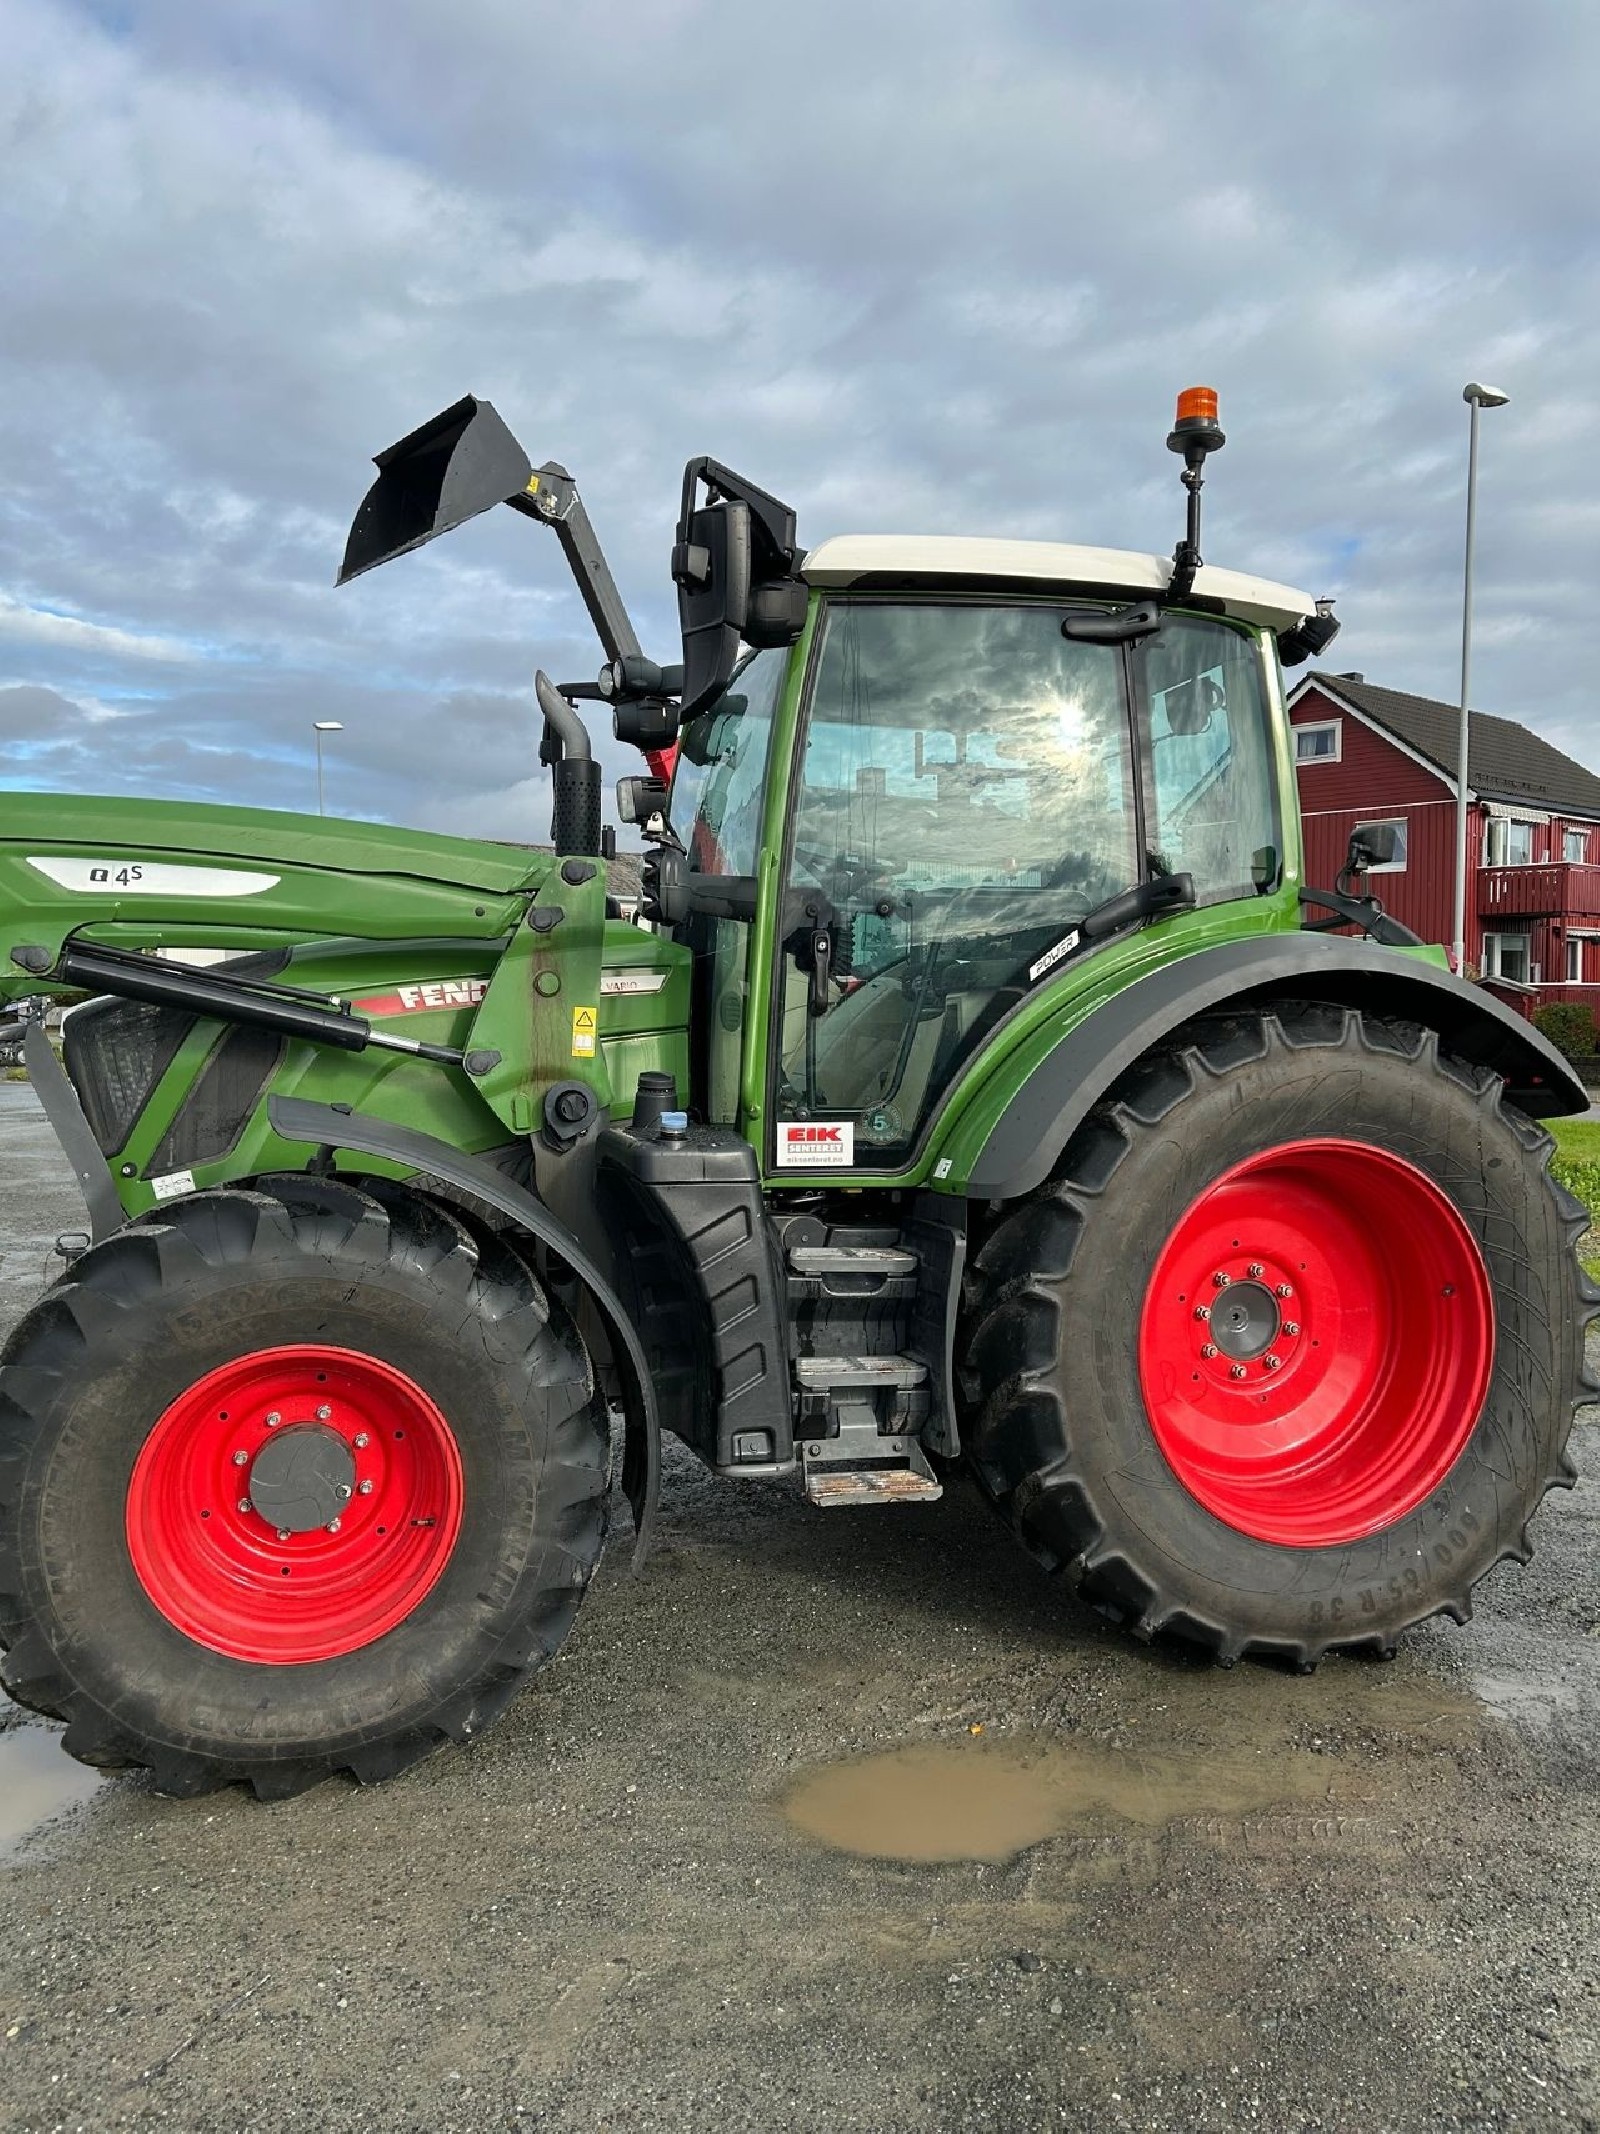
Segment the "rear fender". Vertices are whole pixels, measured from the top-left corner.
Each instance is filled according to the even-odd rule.
[[[1413,1021],[1437,1031],[1446,1050],[1505,1078],[1507,1098],[1533,1117],[1568,1115],[1588,1109],[1589,1093],[1567,1061],[1530,1024],[1490,995],[1422,956],[1324,935],[1267,934],[1199,951],[1134,981],[1065,1034],[1014,1090],[965,1170],[969,1197],[1002,1201],[1028,1194],[1050,1176],[1073,1134],[1129,1067],[1196,1016],[1229,1006],[1269,1006],[1274,999],[1322,999]]]

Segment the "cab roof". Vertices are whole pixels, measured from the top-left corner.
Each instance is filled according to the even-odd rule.
[[[867,582],[997,579],[1089,591],[1146,595],[1166,591],[1174,569],[1170,558],[1133,551],[1037,541],[957,536],[846,535],[827,540],[807,554],[802,571],[809,584],[843,588]],[[1287,586],[1211,565],[1201,565],[1194,582],[1194,595],[1219,602],[1227,615],[1277,631],[1292,625],[1315,611],[1314,597]]]

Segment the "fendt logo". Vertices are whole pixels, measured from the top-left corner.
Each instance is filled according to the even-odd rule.
[[[402,985],[392,992],[354,1000],[352,1006],[356,1012],[368,1016],[388,1016],[432,1011],[481,1004],[489,983],[484,978],[458,978]]]
[[[779,1122],[777,1142],[777,1160],[779,1167],[814,1168],[850,1168],[853,1164],[853,1122]]]

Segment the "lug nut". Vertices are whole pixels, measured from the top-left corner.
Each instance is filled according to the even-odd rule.
[[[269,1428],[278,1426],[282,1420],[280,1411],[270,1411],[265,1418],[265,1426]]]
[[[319,1421],[327,1421],[332,1415],[331,1405],[321,1404],[315,1411],[315,1419]]]
[[[1284,1334],[1291,1337],[1297,1335],[1300,1331],[1299,1323],[1291,1320],[1285,1320],[1282,1329]]]
[[[1262,1263],[1253,1261],[1249,1265],[1247,1271],[1250,1278],[1259,1279],[1265,1271]]]
[[[1218,1270],[1212,1277],[1213,1286],[1219,1289],[1223,1289],[1229,1285],[1231,1279],[1227,1273]]]
[[[342,1520],[337,1516],[328,1523],[326,1531],[332,1534],[336,1534],[341,1530]]]
[[[1281,1366],[1281,1359],[1276,1353],[1268,1352],[1263,1358],[1263,1369],[1269,1372],[1276,1371]]]
[[[242,1497],[237,1504],[237,1511],[242,1515],[248,1515],[253,1509],[252,1501],[247,1497]]]
[[[1245,1366],[1236,1363],[1230,1367],[1230,1378],[1234,1380],[1242,1380],[1245,1376]]]
[[[368,1479],[362,1481],[359,1485],[359,1493],[363,1496],[369,1496],[373,1493],[374,1487],[372,1480]]]
[[[1200,1350],[1201,1357],[1207,1360],[1214,1359],[1218,1352],[1215,1344],[1208,1342],[1203,1344]]]
[[[248,1463],[248,1454],[242,1450],[238,1450],[232,1456],[232,1463],[237,1467],[245,1467]]]
[[[1280,1283],[1276,1286],[1275,1293],[1279,1299],[1288,1299],[1292,1294],[1292,1290],[1290,1285],[1286,1283]]]
[[[370,1435],[365,1431],[361,1431],[354,1436],[353,1443],[356,1449],[364,1449],[370,1444]]]
[[[1198,1321],[1207,1321],[1210,1317],[1210,1308],[1202,1304],[1195,1307],[1192,1316]]]
[[[343,1500],[348,1500],[352,1494],[352,1489],[350,1485],[340,1485],[338,1489],[338,1493]]]
[[[279,1542],[288,1542],[291,1538],[290,1530],[281,1528],[276,1530],[276,1537]]]

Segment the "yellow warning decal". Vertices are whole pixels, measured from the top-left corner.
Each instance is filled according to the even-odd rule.
[[[572,1009],[571,1053],[573,1057],[593,1058],[596,1049],[597,1013],[595,1007],[580,1005]]]
[[[529,478],[524,493],[530,495],[536,494],[540,486],[539,476],[535,474]]]

